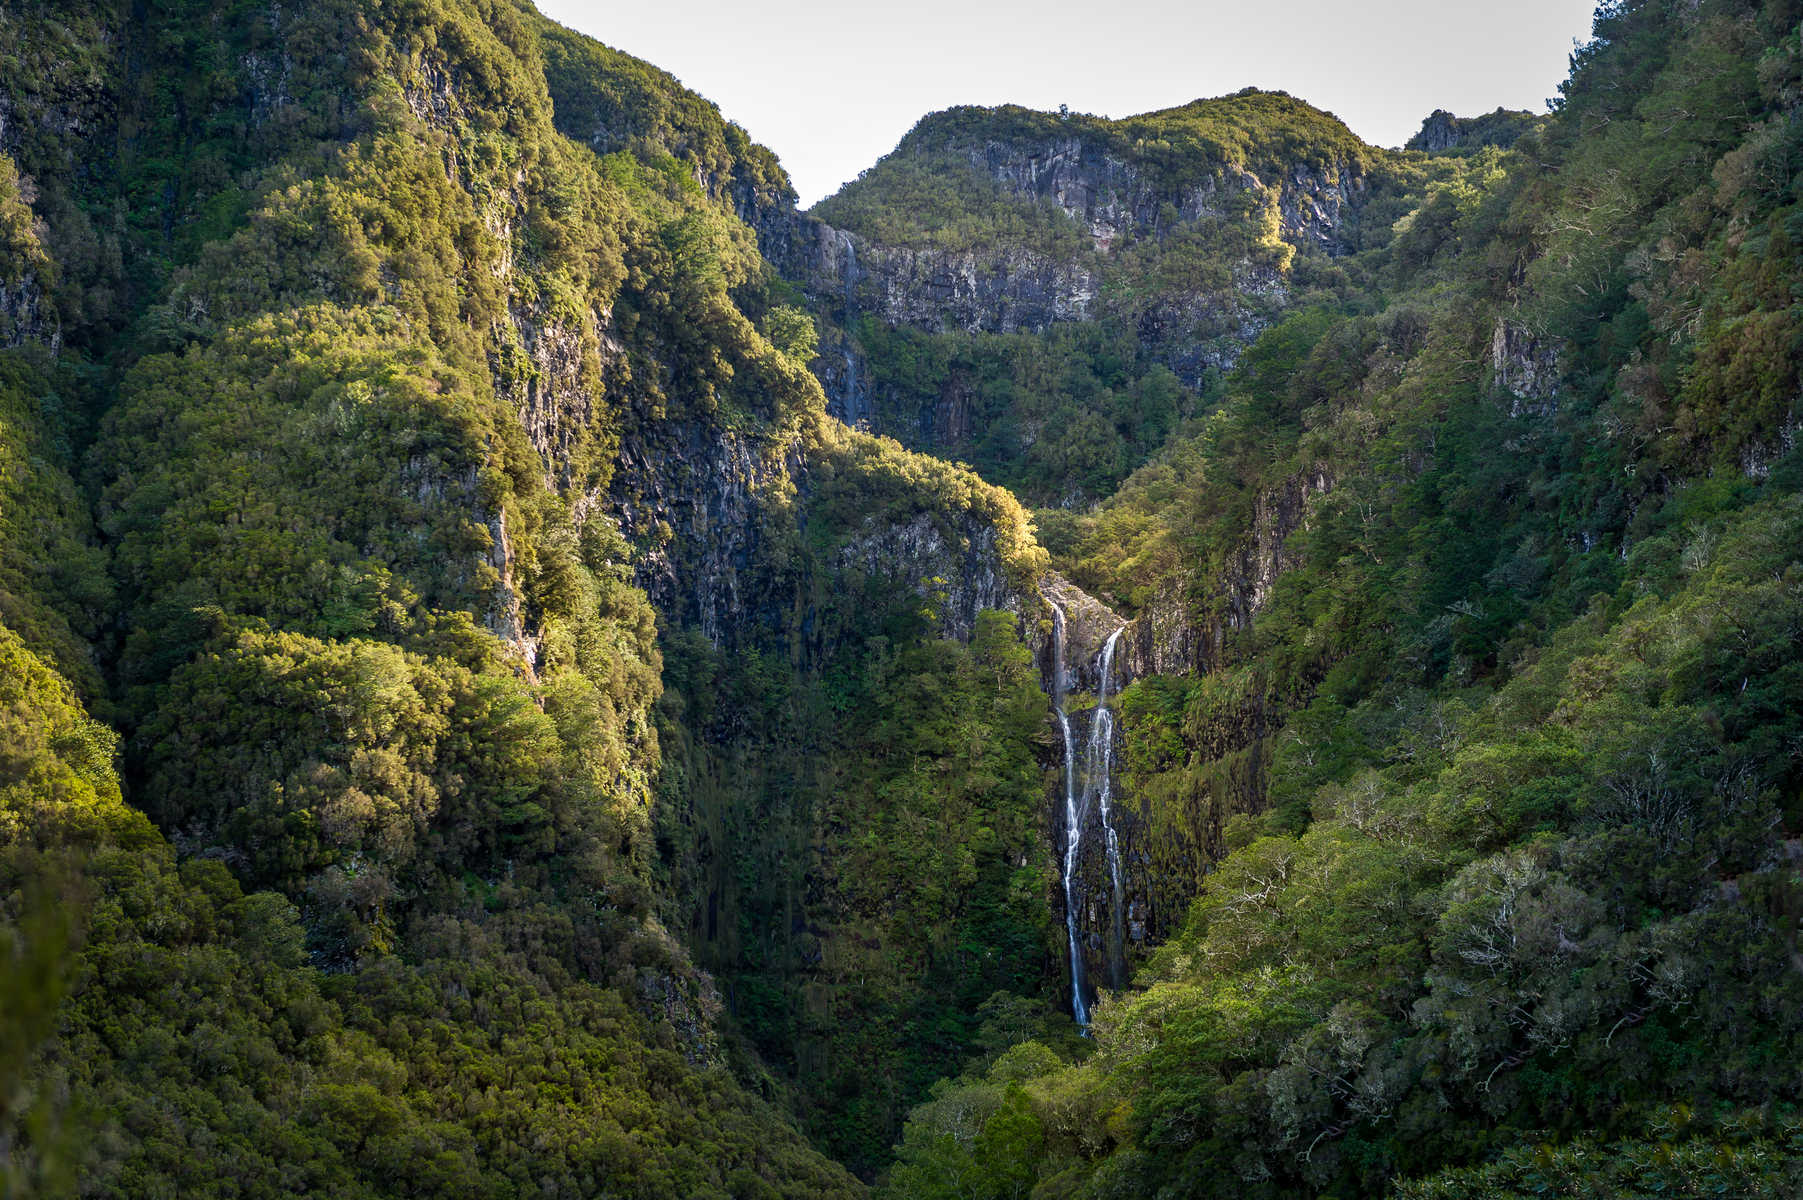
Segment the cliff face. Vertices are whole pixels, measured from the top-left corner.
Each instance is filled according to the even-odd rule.
[[[37,190],[29,177],[21,177],[12,159],[5,154],[5,129],[0,120],[0,347],[14,347],[32,343],[46,344],[53,353],[61,346],[61,327],[45,289],[45,279],[50,271],[50,260],[42,244],[43,223],[33,208]]]
[[[1461,118],[1446,110],[1437,110],[1424,120],[1420,129],[1406,144],[1405,149],[1430,153],[1478,149],[1486,146],[1509,148],[1540,119],[1530,112],[1498,108],[1492,112],[1477,117]]]
[[[1517,417],[1528,415],[1549,415],[1557,410],[1560,379],[1559,347],[1557,339],[1538,335],[1514,322],[1502,319],[1495,325],[1491,347],[1491,368],[1493,383],[1510,397],[1510,416]]]
[[[1172,580],[1127,626],[1121,651],[1133,675],[1205,675],[1226,665],[1225,648],[1229,632],[1247,629],[1265,605],[1279,576],[1300,561],[1288,547],[1289,539],[1306,521],[1310,499],[1331,490],[1334,481],[1327,464],[1317,464],[1313,469],[1260,492],[1255,499],[1252,522],[1222,569],[1207,580],[1185,575]]]
[[[37,272],[26,266],[19,266],[11,279],[0,274],[0,347],[17,347],[32,343],[46,345],[53,353],[61,347],[61,329]]]
[[[1153,355],[1194,387],[1209,369],[1226,370],[1288,303],[1287,256],[1299,250],[1334,256],[1345,251],[1370,184],[1363,166],[1340,156],[1318,166],[1301,160],[1278,167],[1221,162],[1192,178],[1173,181],[1170,172],[1119,152],[1111,139],[1066,133],[1039,138],[971,137],[929,151],[904,145],[893,157],[929,160],[931,170],[970,172],[1005,205],[1030,205],[1057,216],[1081,236],[1054,240],[1000,236],[952,246],[937,236],[899,239],[856,223],[846,229],[747,194],[739,214],[757,230],[764,255],[846,330],[860,318],[933,332],[1042,334],[1056,324],[1112,317],[1126,320]],[[883,425],[880,402],[861,379],[860,350],[850,341],[815,365],[834,413],[850,423],[867,422],[919,444],[911,429]],[[1211,259],[1208,279],[1150,268],[1168,238],[1215,237],[1228,245],[1260,248],[1227,250]]]
[[[966,514],[949,521],[931,514],[921,514],[904,524],[871,520],[838,550],[836,566],[913,591],[933,604],[939,613],[939,627],[944,635],[967,642],[974,633],[978,614],[989,609],[1012,612],[1025,623],[1038,617],[1038,605],[1011,580],[998,545],[998,531],[993,523]]]
[[[1283,712],[1266,697],[1259,675],[1239,669],[1226,655],[1229,633],[1247,628],[1266,605],[1278,576],[1299,564],[1290,540],[1308,519],[1310,502],[1333,486],[1330,471],[1322,464],[1258,494],[1251,526],[1217,573],[1177,579],[1126,623],[1101,602],[1054,573],[1047,574],[1041,592],[1067,612],[1067,686],[1085,696],[1072,709],[1076,742],[1086,744],[1095,719],[1087,707],[1101,685],[1102,647],[1115,628],[1122,631],[1110,673],[1116,769],[1112,783],[1112,827],[1118,847],[1122,956],[1131,965],[1176,931],[1209,870],[1225,851],[1224,832],[1230,816],[1262,808],[1273,740],[1283,727]],[[1115,914],[1114,879],[1098,804],[1083,813],[1074,887],[1079,938],[1088,977],[1097,982],[1108,980]],[[1157,762],[1144,743],[1157,735],[1121,701],[1120,692],[1150,676],[1186,677],[1183,720],[1192,752],[1184,762]],[[1046,797],[1045,828],[1055,846],[1067,836],[1061,773]],[[1046,688],[1051,691],[1052,641],[1046,632],[1038,647]],[[1065,906],[1061,889],[1047,899],[1058,912]]]
[[[1202,222],[1239,221],[1271,204],[1277,218],[1276,234],[1287,244],[1335,255],[1345,249],[1345,231],[1366,190],[1366,179],[1347,163],[1324,169],[1299,164],[1267,180],[1247,168],[1227,165],[1198,183],[1171,188],[1140,167],[1073,139],[1039,146],[989,143],[972,149],[963,161],[997,183],[1008,197],[1047,202],[1082,229],[1093,252],[1059,257],[1028,246],[988,244],[955,250],[892,244],[862,233],[839,229],[817,218],[751,206],[740,211],[758,230],[765,255],[786,275],[803,283],[817,296],[851,303],[855,311],[895,324],[973,332],[1042,332],[1054,322],[1090,319],[1103,313],[1098,298],[1111,252],[1138,238],[1151,238]],[[1271,289],[1279,273],[1251,266],[1233,290]],[[1166,300],[1175,312],[1215,294],[1178,290]]]
[[[1262,178],[1249,167],[1227,162],[1198,182],[1174,185],[1159,178],[1150,168],[1077,136],[1044,141],[986,139],[957,146],[953,152],[970,166],[998,182],[1009,196],[1046,200],[1082,227],[1099,250],[1108,251],[1121,241],[1157,232],[1172,225],[1233,216],[1240,207],[1229,202],[1248,194],[1274,197],[1281,217],[1280,236],[1289,243],[1335,253],[1343,250],[1342,228],[1366,186],[1362,173],[1341,159],[1322,169],[1300,163]]]
[[[715,647],[740,640],[748,625],[767,612],[772,601],[766,572],[766,509],[804,468],[797,441],[753,438],[698,422],[674,427],[654,427],[633,431],[623,440],[611,507],[624,533],[643,546],[634,577],[668,619],[699,630]]]

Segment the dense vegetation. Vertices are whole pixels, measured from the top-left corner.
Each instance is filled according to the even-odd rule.
[[[697,746],[671,775],[666,810],[676,860],[673,882],[705,962],[718,972],[734,1011],[768,1064],[801,1082],[804,1126],[837,1157],[865,1171],[883,1164],[906,1109],[985,1046],[1040,1025],[1058,990],[1047,896],[1057,879],[1039,821],[1046,705],[1008,614],[984,612],[970,644],[918,638],[919,615],[872,591],[861,599],[888,617],[879,633],[842,645],[818,671],[798,676],[763,655],[734,670],[698,644],[672,654],[672,676],[685,722],[704,730],[732,722],[728,746],[704,756]]]
[[[713,439],[783,458],[802,447],[817,481],[805,501],[782,476],[748,514],[790,561],[759,563],[759,589],[844,588],[832,687],[874,688],[913,677],[995,706],[978,729],[921,730],[968,807],[905,928],[952,986],[939,1007],[888,1013],[838,1039],[879,1056],[898,1028],[942,1022],[972,997],[1045,985],[1037,878],[997,877],[996,863],[1035,848],[1040,699],[1012,624],[987,619],[973,648],[942,640],[929,591],[894,628],[838,553],[871,514],[986,529],[1016,588],[1028,586],[1040,560],[1018,503],[965,473],[827,425],[807,363],[816,336],[733,212],[747,189],[780,199],[788,187],[770,155],[663,74],[501,2],[26,7],[0,15],[0,247],[0,655],[0,939],[4,1191],[117,1195],[839,1195],[859,1185],[800,1137],[720,992],[662,920],[687,915],[668,862],[689,861],[681,767],[715,762],[731,730],[677,704],[688,660],[755,665],[762,644],[782,680],[827,676],[781,623],[728,654],[661,618],[635,580],[655,556],[692,568],[665,525],[617,521],[659,479],[618,465],[659,438]],[[858,1124],[879,1153],[905,1110],[976,1032],[933,1041],[899,1087],[842,1070],[838,1087],[891,1089],[882,1113]],[[857,818],[905,822],[930,776],[910,759],[861,771]],[[955,942],[925,936],[947,878],[977,883]],[[992,932],[1018,948],[964,969]],[[742,1027],[764,1035],[766,1009],[747,1002]],[[663,647],[676,655],[666,703]]]
[[[1382,1194],[1429,1196],[1678,1194],[1791,1195],[1797,1185],[1803,891],[1799,578],[1803,468],[1796,451],[1799,95],[1803,82],[1796,4],[1606,5],[1553,115],[1509,155],[1477,151],[1460,183],[1433,190],[1387,246],[1344,264],[1360,288],[1314,301],[1265,333],[1224,381],[1219,408],[1182,433],[1096,512],[1044,520],[1047,542],[1066,571],[1127,610],[1208,630],[1199,676],[1140,678],[1125,697],[1126,780],[1155,841],[1226,856],[1189,882],[1198,899],[1126,991],[1098,1011],[1094,1054],[1076,1061],[1028,1043],[937,1091],[913,1116],[886,1191],[897,1196]],[[1274,560],[1275,584],[1255,599],[1251,580]]]
[[[800,214],[775,158],[667,75],[503,1],[26,3],[0,11],[0,1194],[463,1196],[939,1197],[1794,1194],[1803,1183],[1803,450],[1803,193],[1803,8],[1794,0],[1623,0],[1605,6],[1553,113],[1442,121],[1459,145],[1382,152],[1295,98],[1256,90],[1121,121],[1003,107],[938,113],[816,214],[855,233],[871,273],[904,260],[1051,269],[1095,284],[1088,308],[1034,328],[891,321],[866,293],[777,278],[758,241]],[[1088,1039],[1068,1021],[1051,797],[1058,787],[1035,587],[1049,562],[1175,650],[1122,693],[1119,790],[1156,904],[1129,988],[1101,998]],[[1050,146],[1073,162],[1126,164],[1125,210],[1076,212],[1018,182],[1016,164]],[[879,437],[828,420],[817,370],[844,351],[870,383]]]

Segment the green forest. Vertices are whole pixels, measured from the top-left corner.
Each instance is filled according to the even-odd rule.
[[[1803,1173],[1803,1],[1609,0],[1546,113],[1430,114],[1405,148],[1374,148],[1305,99],[1257,88],[1120,120],[1007,106],[929,113],[888,157],[805,213],[776,155],[665,71],[554,23],[523,0],[13,0],[0,9],[0,1197],[861,1197],[967,1200],[1797,1196]]]

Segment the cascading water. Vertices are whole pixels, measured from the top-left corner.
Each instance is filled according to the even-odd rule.
[[[1114,717],[1109,705],[1114,651],[1123,629],[1117,628],[1108,638],[1102,651],[1097,706],[1091,721],[1086,775],[1097,791],[1111,886],[1111,934],[1107,957],[1111,988],[1119,989],[1124,985],[1123,924],[1124,891],[1118,837],[1111,808],[1114,758]]]
[[[1066,834],[1063,879],[1071,976],[1073,1016],[1080,1030],[1086,1031],[1089,1023],[1088,1009],[1084,993],[1083,962],[1079,940],[1075,877],[1080,845],[1082,817],[1077,782],[1078,764],[1069,718],[1065,710],[1066,680],[1066,616],[1062,607],[1053,600],[1054,642],[1053,680],[1054,706],[1063,739]]]
[[[1112,778],[1114,762],[1114,716],[1109,705],[1113,681],[1113,659],[1121,628],[1110,634],[1100,654],[1097,702],[1089,717],[1088,736],[1080,759],[1066,706],[1068,688],[1066,611],[1057,601],[1051,600],[1054,630],[1053,700],[1063,742],[1064,762],[1065,839],[1063,877],[1074,1018],[1082,1030],[1088,1030],[1089,1014],[1085,993],[1084,962],[1079,932],[1078,873],[1083,828],[1093,794],[1098,805],[1111,886],[1111,924],[1106,956],[1110,986],[1118,989],[1124,985],[1123,928],[1124,889],[1118,837],[1112,811]]]

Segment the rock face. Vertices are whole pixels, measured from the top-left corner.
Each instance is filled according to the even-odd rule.
[[[1770,439],[1751,441],[1742,446],[1738,454],[1739,464],[1744,475],[1751,480],[1763,480],[1769,477],[1773,466],[1780,460],[1795,451],[1803,431],[1803,417],[1793,408],[1775,434]]]
[[[1047,609],[1055,605],[1065,613],[1066,636],[1065,673],[1066,686],[1072,691],[1093,693],[1100,687],[1100,656],[1109,636],[1127,626],[1127,622],[1103,603],[1054,571],[1048,571],[1040,581],[1039,595]],[[1054,672],[1057,668],[1052,631],[1048,625],[1031,637],[1030,643],[1040,666],[1042,685],[1050,696],[1056,687]],[[1126,685],[1120,680],[1125,670],[1124,665],[1116,664],[1117,687]]]
[[[757,231],[765,257],[848,330],[862,317],[935,332],[1042,333],[1057,323],[1093,320],[1121,308],[1107,293],[1116,261],[1126,249],[1197,227],[1275,222],[1274,235],[1292,247],[1334,255],[1349,248],[1348,233],[1369,186],[1356,166],[1342,161],[1319,167],[1299,163],[1264,175],[1227,163],[1194,182],[1169,185],[1154,171],[1082,136],[1072,135],[1037,141],[1008,138],[975,139],[938,152],[998,185],[1002,197],[1050,204],[1083,232],[1077,251],[1052,253],[1029,242],[993,242],[966,249],[888,244],[752,197],[739,213]],[[1144,344],[1191,386],[1199,385],[1207,369],[1226,370],[1289,302],[1285,272],[1271,263],[1249,259],[1223,265],[1231,281],[1169,287],[1135,297],[1129,316]],[[824,352],[815,366],[834,414],[852,425],[869,420],[874,406],[866,384],[861,392],[858,349],[849,343]]]
[[[624,437],[609,507],[627,536],[648,547],[636,568],[635,581],[670,620],[699,630],[715,647],[737,643],[751,624],[770,621],[777,602],[767,554],[769,510],[777,496],[805,471],[798,439],[764,439],[698,422],[640,425]]]
[[[910,325],[926,329],[1000,333],[1041,332],[1056,322],[1084,320],[1090,317],[1100,281],[1086,262],[1060,260],[1024,247],[947,252],[923,251],[864,244],[856,272],[855,311],[869,314],[891,325]]]
[[[1121,651],[1128,670],[1135,676],[1207,674],[1225,665],[1225,645],[1229,632],[1246,629],[1264,607],[1279,576],[1299,563],[1298,557],[1286,547],[1289,539],[1305,522],[1310,498],[1330,490],[1334,482],[1325,464],[1261,492],[1255,501],[1253,522],[1223,570],[1211,580],[1185,579],[1150,602],[1128,626]],[[1213,614],[1208,620],[1197,621],[1198,611]]]
[[[591,438],[592,425],[598,411],[596,400],[603,386],[597,371],[597,335],[590,329],[545,312],[541,306],[528,307],[516,301],[509,305],[508,317],[523,364],[492,363],[498,394],[511,401],[534,447],[552,470],[552,485],[573,483],[570,473]],[[621,352],[617,344],[610,347],[615,357]],[[608,314],[598,314],[604,329]]]
[[[31,343],[45,345],[53,354],[61,347],[61,326],[35,272],[27,268],[19,271],[15,278],[10,279],[0,273],[0,347],[16,347]]]
[[[838,551],[837,565],[914,590],[934,603],[940,615],[940,630],[947,636],[966,642],[974,635],[978,613],[988,610],[1004,610],[1026,619],[1037,617],[1034,605],[1014,588],[1003,569],[994,525],[964,516],[948,527],[939,519],[924,513],[901,525],[871,520]]]
[[[1237,216],[1246,195],[1274,196],[1281,216],[1280,236],[1295,246],[1307,245],[1334,254],[1343,249],[1341,230],[1366,182],[1343,161],[1325,170],[1298,165],[1265,181],[1246,167],[1228,164],[1196,183],[1174,187],[1163,184],[1149,169],[1077,136],[1042,141],[991,138],[966,142],[952,150],[972,167],[1000,183],[1005,192],[1016,197],[1048,200],[1085,230],[1097,249],[1106,253],[1119,243],[1169,226]]]
[[[978,250],[946,251],[877,245],[800,213],[788,225],[797,240],[766,245],[766,254],[848,330],[862,317],[933,332],[1044,333],[1055,324],[1099,318],[1105,282],[1101,265],[1091,258],[1060,259],[1023,246]],[[1246,262],[1234,267],[1232,288],[1178,293],[1148,303],[1134,318],[1139,335],[1186,384],[1198,387],[1207,369],[1228,370],[1288,302],[1288,288],[1280,271]],[[880,398],[872,396],[860,348],[849,338],[840,340],[813,365],[829,399],[829,412],[853,426],[868,424]]]
[[[1537,119],[1531,112],[1498,108],[1492,112],[1478,117],[1460,118],[1446,110],[1436,110],[1426,118],[1417,134],[1408,141],[1405,148],[1409,150],[1436,153],[1489,146],[1508,148],[1533,126]]]
[[[1524,327],[1504,319],[1498,321],[1493,334],[1491,350],[1492,379],[1496,386],[1510,396],[1510,416],[1515,417],[1530,415],[1549,415],[1557,410],[1560,376],[1559,347],[1554,339],[1543,339]]]
[[[11,105],[5,94],[0,94],[0,348],[37,344],[46,346],[53,355],[61,349],[62,329],[53,301],[46,292],[51,260],[42,244],[48,230],[33,207],[39,196],[32,178],[21,173],[6,151],[6,121]]]
[[[1177,584],[1128,622],[1054,572],[1041,581],[1041,594],[1066,612],[1066,675],[1075,741],[1084,745],[1096,720],[1089,707],[1102,686],[1102,649],[1113,630],[1122,630],[1109,681],[1116,768],[1111,784],[1111,827],[1117,841],[1121,888],[1118,902],[1098,804],[1085,811],[1072,889],[1087,979],[1106,981],[1118,903],[1123,956],[1132,964],[1178,928],[1206,873],[1223,852],[1224,823],[1233,813],[1252,811],[1262,802],[1273,737],[1282,729],[1282,714],[1272,709],[1256,677],[1234,672],[1225,652],[1229,632],[1247,628],[1267,603],[1278,576],[1300,561],[1288,542],[1307,520],[1310,501],[1334,484],[1324,465],[1263,491],[1256,501],[1252,526],[1218,574]],[[1146,734],[1119,705],[1119,693],[1135,680],[1153,675],[1215,678],[1205,700],[1186,702],[1184,721],[1198,755],[1166,772],[1153,790],[1128,767],[1131,744]],[[1062,845],[1066,832],[1062,773],[1048,793],[1045,821],[1053,845]],[[1048,694],[1053,688],[1053,643],[1043,632],[1036,646]],[[1062,913],[1062,889],[1047,898]]]
[[[805,509],[813,493],[810,461],[800,436],[771,438],[728,430],[703,421],[636,428],[622,440],[618,469],[605,506],[627,536],[647,549],[641,556],[634,580],[671,621],[699,630],[715,647],[739,645],[755,630],[797,629],[805,644],[813,637],[814,595],[803,576],[821,570],[838,588],[857,578],[877,581],[887,589],[911,592],[938,612],[940,635],[967,641],[974,633],[979,612],[993,609],[1016,613],[1030,632],[1038,626],[1041,605],[1009,577],[995,525],[975,515],[920,512],[903,522],[871,516],[820,561],[785,553],[786,529]]]
[[[1452,149],[1462,144],[1463,138],[1457,119],[1449,110],[1437,109],[1425,119],[1420,130],[1407,144],[1407,148],[1431,153]]]

